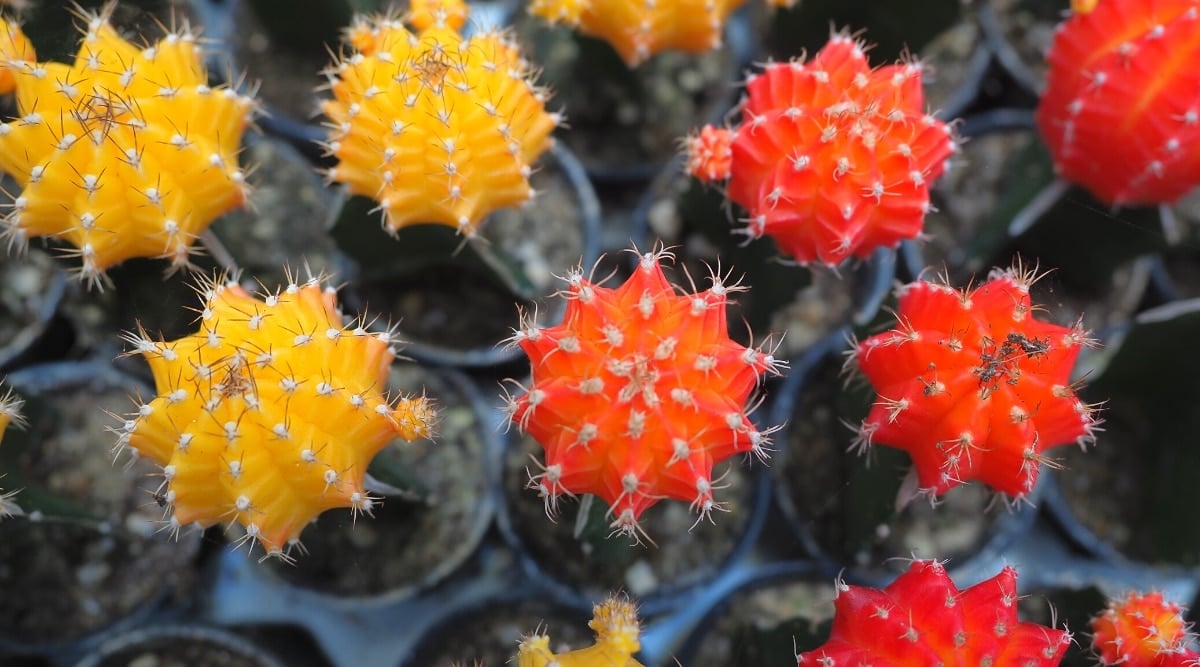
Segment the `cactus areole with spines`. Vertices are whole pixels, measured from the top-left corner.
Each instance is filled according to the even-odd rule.
[[[728,197],[747,212],[745,233],[751,237],[772,236],[784,253],[801,263],[837,265],[850,257],[867,258],[876,248],[891,247],[919,235],[930,207],[929,187],[944,172],[947,159],[958,149],[952,127],[926,112],[922,87],[923,67],[914,60],[871,69],[863,45],[844,32],[835,34],[812,59],[770,64],[749,78],[738,125],[730,129],[703,129],[687,141],[689,173],[705,181],[726,181]],[[719,149],[723,143],[731,145],[733,155]]]
[[[1084,187],[1107,205],[1171,204],[1200,184],[1200,66],[1200,0],[1104,0],[1086,3],[1058,26],[1048,55],[1049,67],[1046,86],[1037,111],[1037,123],[1061,178]]]
[[[516,659],[517,667],[644,667],[632,656],[641,648],[640,635],[641,630],[636,608],[633,602],[621,596],[613,596],[593,607],[593,618],[588,624],[595,634],[595,643],[591,646],[555,654],[550,649],[550,636],[540,632],[524,637],[519,644]]]
[[[1166,600],[1161,592],[1144,593],[1130,592],[1121,598],[1110,601],[1108,607],[1090,621],[1093,633],[1092,646],[1102,665],[1129,667],[1194,667],[1200,660],[1200,653],[1194,646],[1195,638],[1183,616],[1185,610],[1180,605]]]
[[[214,282],[201,287],[200,330],[174,341],[153,341],[143,332],[128,334],[128,341],[148,362],[154,375],[158,395],[141,405],[117,431],[119,448],[129,448],[163,466],[162,493],[172,531],[189,524],[240,523],[245,529],[243,541],[260,544],[267,555],[284,556],[284,548],[297,539],[306,525],[325,510],[343,506],[368,515],[376,501],[364,489],[364,477],[371,458],[397,438],[410,440],[429,436],[435,417],[425,397],[407,398],[385,396],[389,367],[396,353],[389,333],[369,333],[361,320],[347,324],[337,306],[335,291],[315,278],[255,297],[235,283]]]
[[[861,427],[857,446],[884,445],[902,449],[912,457],[918,490],[935,497],[969,480],[980,480],[998,491],[1019,499],[1033,490],[1046,449],[1069,443],[1089,444],[1098,423],[1094,407],[1080,401],[1069,379],[1081,347],[1091,342],[1080,325],[1066,327],[1038,320],[1028,291],[1038,275],[1019,266],[992,272],[986,282],[974,289],[960,290],[946,284],[922,280],[898,288],[897,327],[864,340],[853,348],[850,359],[878,391],[878,398]]]
[[[567,275],[567,307],[563,323],[541,329],[527,316],[512,339],[526,352],[532,364],[532,385],[508,404],[512,422],[534,437],[546,451],[545,463],[530,481],[546,500],[547,513],[553,516],[562,495],[594,494],[609,504],[613,530],[641,539],[638,517],[664,497],[688,502],[703,518],[721,507],[713,495],[720,482],[712,476],[713,465],[741,452],[766,456],[770,430],[760,431],[748,418],[745,405],[764,375],[777,373],[783,364],[764,348],[748,348],[728,338],[726,308],[730,293],[739,289],[714,272],[711,287],[696,294],[679,294],[663,273],[661,263],[671,255],[662,249],[643,254],[633,276],[614,290],[592,282],[579,268]]]
[[[832,631],[829,640],[821,647],[798,654],[798,667],[1056,667],[1073,640],[1069,631],[1018,621],[1017,571],[1007,566],[998,575],[960,592],[939,561],[915,561],[909,569],[883,590],[843,584],[839,580]]]
[[[84,34],[74,63],[9,62],[3,74],[13,76],[19,117],[0,125],[0,169],[14,177],[21,189],[0,225],[0,235],[7,237],[9,247],[23,247],[30,237],[54,237],[75,246],[69,254],[79,259],[78,275],[90,285],[100,284],[108,267],[134,257],[159,257],[169,260],[173,269],[187,266],[194,241],[218,216],[243,204],[249,192],[238,159],[241,138],[255,108],[255,101],[229,87],[210,87],[197,38],[186,26],[144,47],[126,41],[107,21],[116,4],[108,3],[100,14],[82,16]]]
[[[464,38],[458,31],[466,14],[461,0],[419,3],[410,19],[421,32],[413,34],[400,21],[388,16],[358,17],[346,36],[354,50],[326,71],[334,98],[322,104],[329,121],[328,151],[339,160],[327,173],[331,181],[346,183],[350,192],[377,200],[385,229],[394,234],[405,226],[428,223],[447,225],[470,237],[494,210],[525,204],[536,194],[528,179],[540,155],[552,145],[551,132],[561,123],[561,116],[544,109],[549,93],[534,83],[534,68],[522,57],[515,43],[505,33],[489,32]]]

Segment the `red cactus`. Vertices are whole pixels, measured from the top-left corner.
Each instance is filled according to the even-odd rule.
[[[1052,667],[1058,665],[1072,638],[1068,631],[1017,620],[1017,572],[1008,566],[994,577],[960,592],[938,561],[915,561],[909,569],[883,590],[839,584],[831,638],[822,647],[797,655],[799,667],[925,667],[929,666]]]
[[[1079,9],[1059,26],[1048,56],[1050,68],[1045,92],[1037,112],[1037,124],[1052,154],[1060,177],[1086,188],[1104,202],[1113,205],[1170,203],[1200,184],[1200,69],[1193,64],[1200,60],[1200,2],[1194,0],[1105,0],[1101,2],[1077,3]]]
[[[1065,327],[1036,320],[1028,289],[1039,276],[1018,266],[1008,270],[993,270],[987,282],[973,290],[959,290],[944,284],[918,280],[898,289],[898,328],[871,337],[854,347],[851,358],[880,395],[861,427],[858,444],[864,449],[875,443],[903,449],[912,456],[917,489],[934,497],[975,478],[1008,495],[1020,498],[1033,489],[1045,449],[1072,442],[1089,443],[1098,423],[1094,407],[1080,401],[1068,379],[1081,347],[1091,342],[1080,325]]]
[[[1179,605],[1165,600],[1162,594],[1157,592],[1145,594],[1131,592],[1119,600],[1111,600],[1106,610],[1092,619],[1091,626],[1094,633],[1092,646],[1103,666],[1120,665],[1127,667],[1193,667],[1200,663],[1200,653],[1190,646],[1194,638],[1189,631],[1190,626],[1183,619],[1184,609]]]
[[[730,293],[739,290],[714,272],[710,289],[694,294],[677,294],[663,273],[661,262],[672,257],[666,250],[644,254],[631,278],[615,290],[591,282],[579,268],[567,276],[567,310],[562,324],[540,329],[527,318],[512,339],[531,358],[533,378],[530,388],[507,405],[513,423],[533,436],[546,450],[546,463],[529,485],[540,491],[552,517],[560,495],[594,494],[609,504],[615,530],[640,539],[638,519],[646,509],[665,497],[686,501],[704,517],[721,507],[714,499],[713,465],[738,453],[764,454],[770,432],[758,430],[747,417],[744,405],[762,377],[782,367],[768,350],[744,347],[728,337],[725,307]]]
[[[867,257],[876,249],[919,235],[929,209],[929,185],[943,173],[946,160],[957,148],[951,127],[923,111],[922,66],[913,60],[871,70],[862,44],[840,32],[810,62],[773,63],[749,80],[741,108],[741,125],[732,130],[732,160],[728,169],[691,169],[692,175],[707,180],[728,180],[728,196],[748,212],[746,233],[754,238],[770,234],[786,253],[802,263],[818,262],[835,266],[850,256]],[[705,154],[691,153],[688,165],[705,164]]]

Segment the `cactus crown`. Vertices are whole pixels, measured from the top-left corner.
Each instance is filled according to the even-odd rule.
[[[241,136],[256,106],[252,98],[229,88],[209,87],[197,38],[187,25],[144,47],[126,41],[108,22],[116,3],[110,3],[99,14],[81,14],[83,37],[73,64],[9,61],[6,73],[13,76],[19,117],[0,126],[0,168],[14,177],[22,189],[0,227],[10,246],[23,247],[30,237],[55,237],[75,246],[68,254],[79,259],[78,275],[91,286],[102,285],[107,267],[133,257],[160,257],[170,260],[172,270],[188,266],[195,239],[217,216],[244,203],[248,189],[238,159]]]
[[[918,488],[933,497],[974,478],[1017,499],[1033,491],[1045,450],[1065,443],[1091,443],[1099,423],[1095,407],[1080,401],[1070,381],[1071,370],[1082,347],[1093,343],[1079,324],[1069,328],[1038,320],[1028,291],[1039,275],[1019,264],[1011,269],[993,271],[986,282],[974,290],[960,290],[946,284],[921,280],[898,288],[897,328],[871,337],[853,346],[847,362],[857,366],[880,395],[860,429],[858,445],[863,451],[875,443],[902,449],[911,454]]]
[[[119,449],[130,448],[163,466],[162,493],[173,532],[194,521],[202,526],[235,521],[245,528],[244,542],[259,543],[268,555],[284,557],[283,548],[299,538],[301,530],[323,510],[348,506],[354,515],[369,514],[376,501],[364,488],[365,469],[375,454],[398,437],[408,440],[430,437],[435,417],[428,399],[385,396],[389,367],[395,354],[390,333],[369,333],[363,320],[345,323],[333,287],[323,287],[319,276],[292,282],[284,289],[252,296],[236,283],[217,280],[201,285],[200,330],[175,341],[153,341],[142,331],[126,336],[135,353],[146,358],[154,374],[158,395],[142,405],[117,431]]]
[[[535,73],[508,34],[492,32],[465,39],[457,31],[465,11],[460,2],[420,3],[408,19],[421,27],[419,34],[410,33],[401,22],[390,16],[358,17],[346,36],[354,51],[326,70],[334,98],[322,104],[330,120],[328,149],[339,161],[328,173],[329,180],[347,184],[351,192],[377,199],[386,230],[393,234],[405,226],[424,223],[446,224],[470,237],[488,214],[497,209],[523,204],[536,194],[528,181],[535,162],[551,144],[550,134],[563,118],[544,109],[549,93],[533,83]]]
[[[591,646],[558,654],[553,654],[549,648],[549,638],[545,633],[537,632],[522,639],[518,646],[517,667],[643,667],[633,656],[640,648],[640,625],[635,604],[624,596],[614,595],[593,607],[593,618],[588,625],[596,633],[596,642]]]

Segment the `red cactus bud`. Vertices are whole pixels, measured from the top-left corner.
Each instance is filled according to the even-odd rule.
[[[798,665],[816,667],[882,665],[908,666],[951,665],[1003,667],[1052,667],[1058,665],[1071,640],[1070,632],[1017,620],[1017,572],[1006,566],[997,576],[960,592],[938,561],[915,561],[909,569],[883,590],[839,584],[833,627],[829,641],[819,648],[797,655]]]
[[[732,144],[734,135],[730,130],[707,125],[698,132],[688,137],[685,141],[688,174],[700,180],[705,181],[725,180],[729,178],[732,158]]]
[[[594,494],[610,504],[614,530],[639,538],[638,517],[663,497],[686,501],[704,517],[720,506],[714,499],[713,465],[738,453],[765,454],[769,433],[756,429],[743,408],[760,379],[783,365],[767,350],[744,347],[727,336],[726,307],[729,293],[739,289],[714,272],[710,289],[694,294],[678,294],[662,272],[661,262],[672,255],[663,250],[642,255],[638,268],[625,284],[612,290],[585,278],[581,268],[568,275],[567,308],[563,324],[540,329],[527,318],[513,338],[532,360],[533,383],[525,393],[509,402],[510,419],[545,447],[545,469],[530,481],[546,499],[547,513],[553,515],[560,495]]]
[[[1091,343],[1080,324],[1068,328],[1036,320],[1028,289],[1039,276],[1018,266],[1008,270],[994,270],[985,284],[968,291],[921,280],[899,288],[898,328],[871,337],[855,347],[852,358],[880,395],[861,428],[859,444],[863,449],[875,443],[903,449],[912,456],[919,490],[935,496],[975,478],[1006,494],[1019,498],[1033,489],[1044,450],[1071,442],[1088,443],[1098,422],[1094,407],[1079,401],[1070,382],[1070,372],[1083,345]]]
[[[1086,11],[1076,12],[1059,26],[1050,50],[1047,86],[1037,112],[1037,123],[1062,178],[1085,187],[1105,203],[1114,205],[1170,203],[1200,184],[1200,68],[1193,66],[1200,58],[1200,3],[1195,0],[1106,0],[1096,3],[1079,3]]]
[[[1132,592],[1119,600],[1111,600],[1106,610],[1092,619],[1093,647],[1103,665],[1122,665],[1126,667],[1171,667],[1198,664],[1200,653],[1188,647],[1193,638],[1183,618],[1183,609],[1180,605],[1166,601],[1160,592],[1144,594]]]
[[[891,246],[920,234],[929,205],[929,187],[944,171],[946,159],[957,149],[951,127],[924,112],[921,64],[904,62],[871,70],[862,44],[840,32],[811,60],[771,64],[750,79],[741,108],[742,124],[733,130],[728,196],[748,212],[747,235],[756,238],[765,234],[774,237],[783,251],[801,263],[818,262],[835,266],[850,256],[867,257],[878,247]]]

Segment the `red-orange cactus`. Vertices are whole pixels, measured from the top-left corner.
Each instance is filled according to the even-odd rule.
[[[1080,401],[1070,383],[1070,373],[1081,348],[1090,342],[1080,325],[1065,327],[1037,320],[1028,290],[1038,276],[1019,267],[993,271],[987,282],[973,290],[959,290],[941,283],[915,281],[898,289],[897,328],[871,337],[857,345],[850,357],[880,395],[861,427],[859,443],[863,449],[876,443],[905,450],[912,456],[917,488],[933,497],[975,478],[1010,496],[1020,497],[1033,490],[1045,450],[1065,443],[1090,441],[1098,423],[1094,407]]]
[[[1183,619],[1183,608],[1179,605],[1165,600],[1162,594],[1157,592],[1145,594],[1131,592],[1119,600],[1111,600],[1106,610],[1092,619],[1093,648],[1103,665],[1122,665],[1126,667],[1174,667],[1193,666],[1200,663],[1200,653],[1190,646],[1194,638],[1189,631],[1189,626]]]
[[[746,233],[753,238],[771,235],[786,253],[802,263],[819,262],[834,266],[851,256],[868,257],[876,248],[891,246],[920,234],[929,205],[929,187],[941,174],[956,145],[951,127],[924,111],[921,64],[911,61],[873,69],[868,64],[863,44],[840,32],[812,60],[772,64],[750,78],[741,108],[741,124],[732,131],[732,158],[724,166],[700,153],[689,154],[690,173],[705,180],[728,180],[728,197],[748,212]],[[708,142],[689,142],[691,146],[707,148]]]
[[[1200,3],[1196,0],[1107,0],[1084,3],[1058,29],[1048,56],[1050,67],[1045,91],[1037,112],[1037,122],[1061,177],[1086,188],[1103,201],[1112,205],[1173,203],[1200,183],[1200,69],[1193,64],[1200,60]]]
[[[829,641],[821,647],[798,655],[799,667],[929,667],[935,665],[993,667],[1052,667],[1058,665],[1072,638],[1068,631],[1020,621],[1017,616],[1017,572],[1006,566],[997,576],[960,592],[938,561],[918,561],[883,590],[839,584],[833,627]]]
[[[615,290],[595,284],[578,268],[567,277],[567,310],[563,324],[540,329],[527,317],[513,338],[531,359],[533,380],[528,390],[508,403],[512,421],[542,444],[547,454],[544,469],[530,480],[546,500],[548,514],[553,515],[560,495],[594,494],[609,504],[615,530],[639,538],[638,519],[646,509],[665,497],[689,502],[703,517],[721,506],[713,499],[713,465],[738,453],[764,454],[769,435],[750,422],[744,406],[763,375],[777,372],[782,364],[767,350],[744,347],[727,336],[726,307],[730,292],[738,290],[714,273],[710,289],[694,294],[678,294],[663,273],[661,262],[672,257],[664,250],[644,254],[631,278]]]

